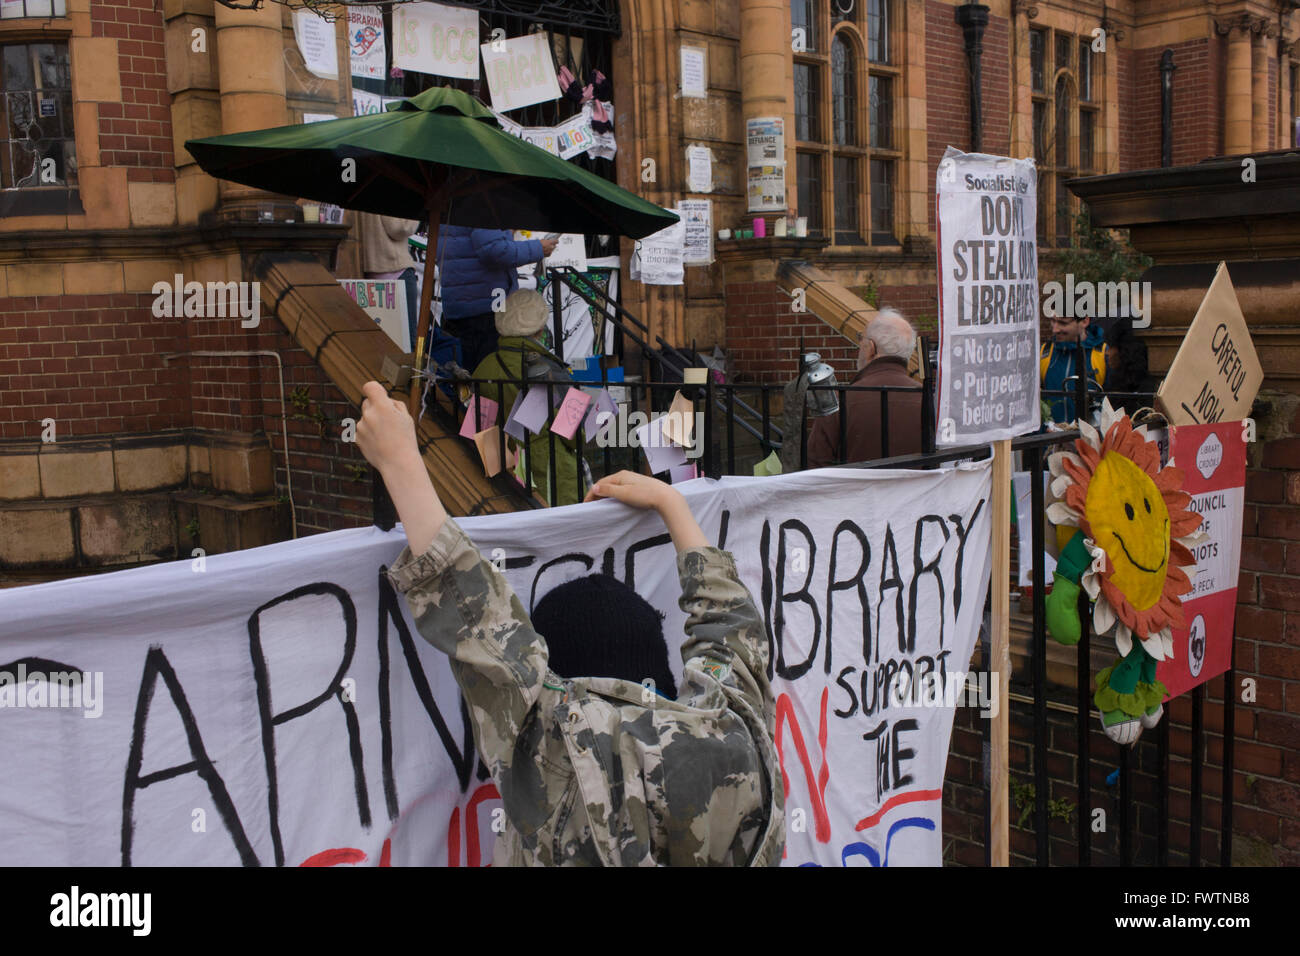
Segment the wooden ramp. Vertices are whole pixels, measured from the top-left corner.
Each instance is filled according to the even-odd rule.
[[[253,265],[253,277],[259,282],[264,313],[274,315],[342,393],[359,408],[364,383],[373,380],[387,384],[380,373],[386,358],[409,364],[410,359],[343,290],[334,276],[309,254],[277,253],[260,255]],[[448,513],[455,516],[512,512],[533,507],[523,495],[504,492],[484,475],[482,464],[474,448],[427,417],[418,424],[417,437],[429,475]],[[390,389],[395,399],[406,400],[405,392]]]
[[[850,291],[825,272],[805,261],[787,260],[781,263],[777,273],[777,283],[783,291],[792,294],[797,290],[804,290],[806,309],[856,345],[863,328],[876,314],[878,310]]]

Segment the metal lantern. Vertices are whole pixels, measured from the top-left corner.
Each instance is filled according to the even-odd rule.
[[[837,393],[829,390],[837,385],[833,368],[822,360],[819,354],[814,352],[804,355],[802,372],[806,377],[809,390],[804,394],[809,417],[819,417],[834,414],[839,411],[839,402]],[[812,386],[827,387],[826,391],[812,391]]]

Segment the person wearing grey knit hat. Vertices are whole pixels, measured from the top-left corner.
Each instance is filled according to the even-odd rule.
[[[542,295],[532,290],[518,290],[505,299],[504,310],[495,314],[495,323],[498,334],[501,338],[509,337],[532,338],[537,337],[545,327],[548,316],[548,307]]]

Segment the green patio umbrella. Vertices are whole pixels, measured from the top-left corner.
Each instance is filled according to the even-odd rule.
[[[618,234],[640,239],[675,223],[679,217],[575,165],[502,131],[493,113],[474,97],[446,87],[427,90],[378,114],[190,140],[184,145],[205,173],[240,184],[381,215],[428,219],[430,231],[415,353],[416,367],[420,367],[429,326],[437,232],[440,223],[481,228],[515,228],[558,232]]]

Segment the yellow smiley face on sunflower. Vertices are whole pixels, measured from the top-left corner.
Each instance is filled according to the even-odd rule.
[[[1074,453],[1066,452],[1051,457],[1053,496],[1059,499],[1048,511],[1055,524],[1080,527],[1094,561],[1080,582],[1094,601],[1094,630],[1101,635],[1113,630],[1119,651],[1127,656],[1135,634],[1156,661],[1172,657],[1172,628],[1183,626],[1181,596],[1192,589],[1184,568],[1194,563],[1187,538],[1198,530],[1201,517],[1187,508],[1191,497],[1181,490],[1183,472],[1175,467],[1160,468],[1157,445],[1147,439],[1145,428],[1134,429],[1128,416],[1117,413],[1106,401],[1103,406],[1101,432],[1082,422]]]

